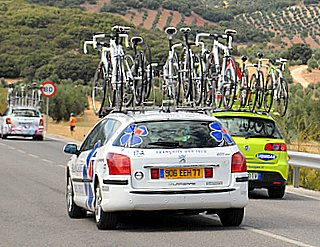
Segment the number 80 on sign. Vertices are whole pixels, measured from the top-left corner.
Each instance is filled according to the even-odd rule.
[[[55,95],[56,91],[56,85],[52,82],[43,82],[40,89],[43,96],[46,97],[50,98],[51,97]]]

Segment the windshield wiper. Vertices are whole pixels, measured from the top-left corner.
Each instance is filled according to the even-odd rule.
[[[182,148],[183,146],[179,144],[181,143],[177,142],[168,142],[162,141],[159,141],[155,142],[151,142],[146,145],[150,145],[155,146],[172,147],[178,147]]]

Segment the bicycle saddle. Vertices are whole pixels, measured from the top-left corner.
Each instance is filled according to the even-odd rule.
[[[181,29],[179,31],[185,34],[189,33],[190,31],[191,33],[191,28],[187,27],[183,28],[179,28]]]
[[[226,29],[225,32],[226,35],[236,35],[237,33],[237,31],[232,29]]]
[[[165,29],[166,34],[169,35],[173,35],[177,33],[177,29],[174,27],[169,27]]]
[[[258,52],[257,55],[260,60],[264,55],[262,52]]]
[[[241,58],[242,61],[244,62],[248,60],[248,57],[245,55],[244,54]]]
[[[135,46],[139,44],[142,44],[144,41],[142,37],[132,37],[131,39],[131,43]]]
[[[279,61],[281,63],[287,62],[289,60],[282,58],[280,58]]]

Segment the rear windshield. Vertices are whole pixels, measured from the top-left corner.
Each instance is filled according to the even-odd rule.
[[[283,138],[281,134],[274,121],[267,119],[258,118],[250,117],[219,117],[219,119],[224,125],[228,130],[231,135],[232,136],[252,138],[270,138],[281,139]]]
[[[113,145],[118,146],[122,146],[138,148],[146,148],[151,149],[158,148],[208,148],[234,145],[232,138],[228,135],[227,131],[223,128],[219,122],[197,121],[157,121],[153,122],[146,122],[131,124],[122,132],[116,140]]]
[[[39,111],[31,109],[13,109],[11,114],[12,116],[25,117],[40,117],[40,115]]]

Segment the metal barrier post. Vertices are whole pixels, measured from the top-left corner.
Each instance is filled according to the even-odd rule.
[[[299,166],[295,166],[293,172],[293,182],[294,188],[299,188],[300,180],[300,168]]]

